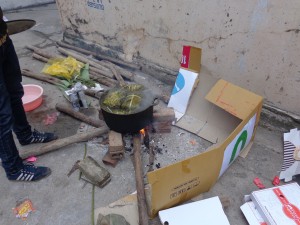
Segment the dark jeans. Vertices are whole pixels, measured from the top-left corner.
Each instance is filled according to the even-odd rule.
[[[13,138],[12,131],[14,131],[18,139],[23,138],[31,134],[31,128],[27,120],[22,103],[22,97],[24,93],[23,88],[21,83],[22,79],[19,63],[12,41],[8,38],[6,42],[0,47],[0,157],[2,161],[2,165],[6,172],[7,173],[12,173],[22,168],[23,163],[20,157]]]

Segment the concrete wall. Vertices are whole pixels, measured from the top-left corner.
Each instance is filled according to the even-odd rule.
[[[1,6],[3,10],[10,10],[22,8],[30,6],[32,6],[49,3],[53,3],[56,1],[54,0],[20,0],[1,0],[0,6]]]
[[[222,78],[253,91],[263,96],[277,107],[300,115],[299,93],[300,83],[300,1],[296,0],[285,1],[279,0],[263,0],[243,1],[231,0],[227,1],[213,0],[190,0],[186,1],[172,0],[130,0],[125,1],[107,0],[86,0],[82,1],[66,0],[57,0],[57,2],[65,29],[65,35],[78,38],[87,43],[95,43],[121,53],[119,57],[128,61],[145,59],[149,62],[178,71],[181,54],[182,46],[186,44],[203,48],[202,65],[206,67],[214,76]]]

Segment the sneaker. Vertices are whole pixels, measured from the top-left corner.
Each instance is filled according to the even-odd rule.
[[[15,173],[9,174],[7,176],[8,180],[17,181],[37,181],[50,175],[51,173],[51,169],[47,167],[38,166],[38,167],[30,163],[25,163],[22,169]]]
[[[27,139],[23,139],[19,140],[19,143],[22,145],[26,145],[34,143],[44,143],[52,141],[57,139],[58,138],[54,133],[50,133],[40,132],[34,129],[32,132],[32,133]]]

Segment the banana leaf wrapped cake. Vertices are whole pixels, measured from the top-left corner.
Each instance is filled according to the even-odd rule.
[[[147,95],[149,94],[149,90],[145,89],[143,85],[135,84],[128,84],[119,88],[115,88],[108,91],[103,100],[101,106],[101,108],[108,112],[116,114],[126,115],[127,114],[131,114],[141,110],[143,108],[147,105],[151,104],[147,99]]]

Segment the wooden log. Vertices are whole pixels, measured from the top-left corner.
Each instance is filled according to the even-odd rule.
[[[102,91],[97,91],[89,89],[85,90],[84,89],[84,94],[89,96],[92,97],[99,99],[100,98],[102,93],[104,92]]]
[[[33,53],[32,56],[33,58],[45,63],[47,63],[49,59],[50,58],[47,58],[36,53]]]
[[[90,79],[94,80],[94,81],[106,86],[107,87],[115,87],[116,85],[112,83],[97,76],[91,73],[90,74]]]
[[[70,106],[62,104],[63,103],[57,103],[56,105],[56,109],[59,111],[64,113],[70,116],[88,124],[98,128],[104,126],[105,124],[105,122],[98,119],[91,118],[80,112],[77,112],[73,110]]]
[[[95,68],[90,67],[90,78],[95,81],[108,87],[115,87],[118,82],[115,80],[111,79],[108,77],[98,73],[99,71],[101,74],[101,71]],[[40,61],[47,63],[48,61],[48,59],[47,58],[40,55],[36,53],[33,53],[32,57]],[[94,72],[95,70],[97,73]],[[111,76],[113,77],[112,73]]]
[[[114,63],[128,67],[134,69],[139,69],[139,66],[132,64],[124,62],[115,58],[110,57],[108,56],[104,56],[97,53],[92,52],[84,49],[73,46],[63,42],[57,42],[57,43],[59,46],[74,50],[83,54],[87,55],[91,55],[101,59],[104,60],[110,61]]]
[[[110,62],[105,60],[101,61],[99,61],[99,65],[100,64],[109,68],[110,68],[111,64],[121,75],[122,76],[128,79],[129,80],[133,81],[134,79],[134,74],[131,72],[125,69]]]
[[[100,73],[105,73],[105,70],[107,73],[107,68],[102,66],[103,65],[98,64],[95,62],[82,55],[77,54],[79,53],[72,52],[60,47],[59,46],[57,50],[61,53],[61,54],[73,57],[74,58],[81,62],[86,63],[87,63],[91,66],[96,68],[102,72]]]
[[[32,46],[25,45],[27,46],[24,46],[28,49],[29,49],[42,56],[49,59],[52,58],[60,58],[62,57],[57,54],[54,54],[50,53],[46,50],[43,50],[39,48]]]
[[[98,68],[91,66],[89,67],[90,71],[92,71],[98,74],[101,74],[109,78],[115,79],[114,78],[114,76],[111,71],[109,71],[99,70]]]
[[[29,77],[35,79],[49,83],[54,85],[58,85],[60,82],[60,80],[59,79],[52,76],[48,76],[41,74],[35,73],[28,70],[23,69],[21,72],[23,76]]]
[[[145,192],[144,188],[143,175],[143,168],[141,158],[141,145],[140,134],[137,134],[133,136],[134,157],[133,163],[134,162],[135,175],[136,181],[137,197],[138,203],[139,221],[139,225],[147,225],[149,224],[148,215]]]
[[[107,81],[110,82],[110,83],[115,85],[118,84],[118,81],[114,79],[113,79],[101,74],[102,73],[99,73],[95,72],[91,70],[89,71],[90,73],[91,74],[97,77]]]
[[[56,140],[39,146],[39,147],[35,148],[31,148],[27,150],[24,150],[20,152],[20,156],[23,160],[31,156],[37,156],[51,152],[74,143],[77,143],[87,141],[93,138],[98,137],[108,132],[109,128],[107,126],[103,126],[105,127],[98,128],[92,131],[91,131],[84,133],[76,134],[72,136]]]
[[[106,62],[108,63],[106,63],[109,68],[112,72],[115,77],[119,82],[120,86],[124,86],[125,84],[125,82],[120,73],[114,66],[112,63]]]
[[[25,76],[34,79],[46,82],[54,85],[58,85],[60,81],[59,79],[51,76],[48,76],[41,74],[34,73],[28,70],[24,69],[21,72],[23,76]],[[87,90],[84,91],[85,94],[98,99],[100,98],[101,94],[99,91],[95,91],[87,89]]]

